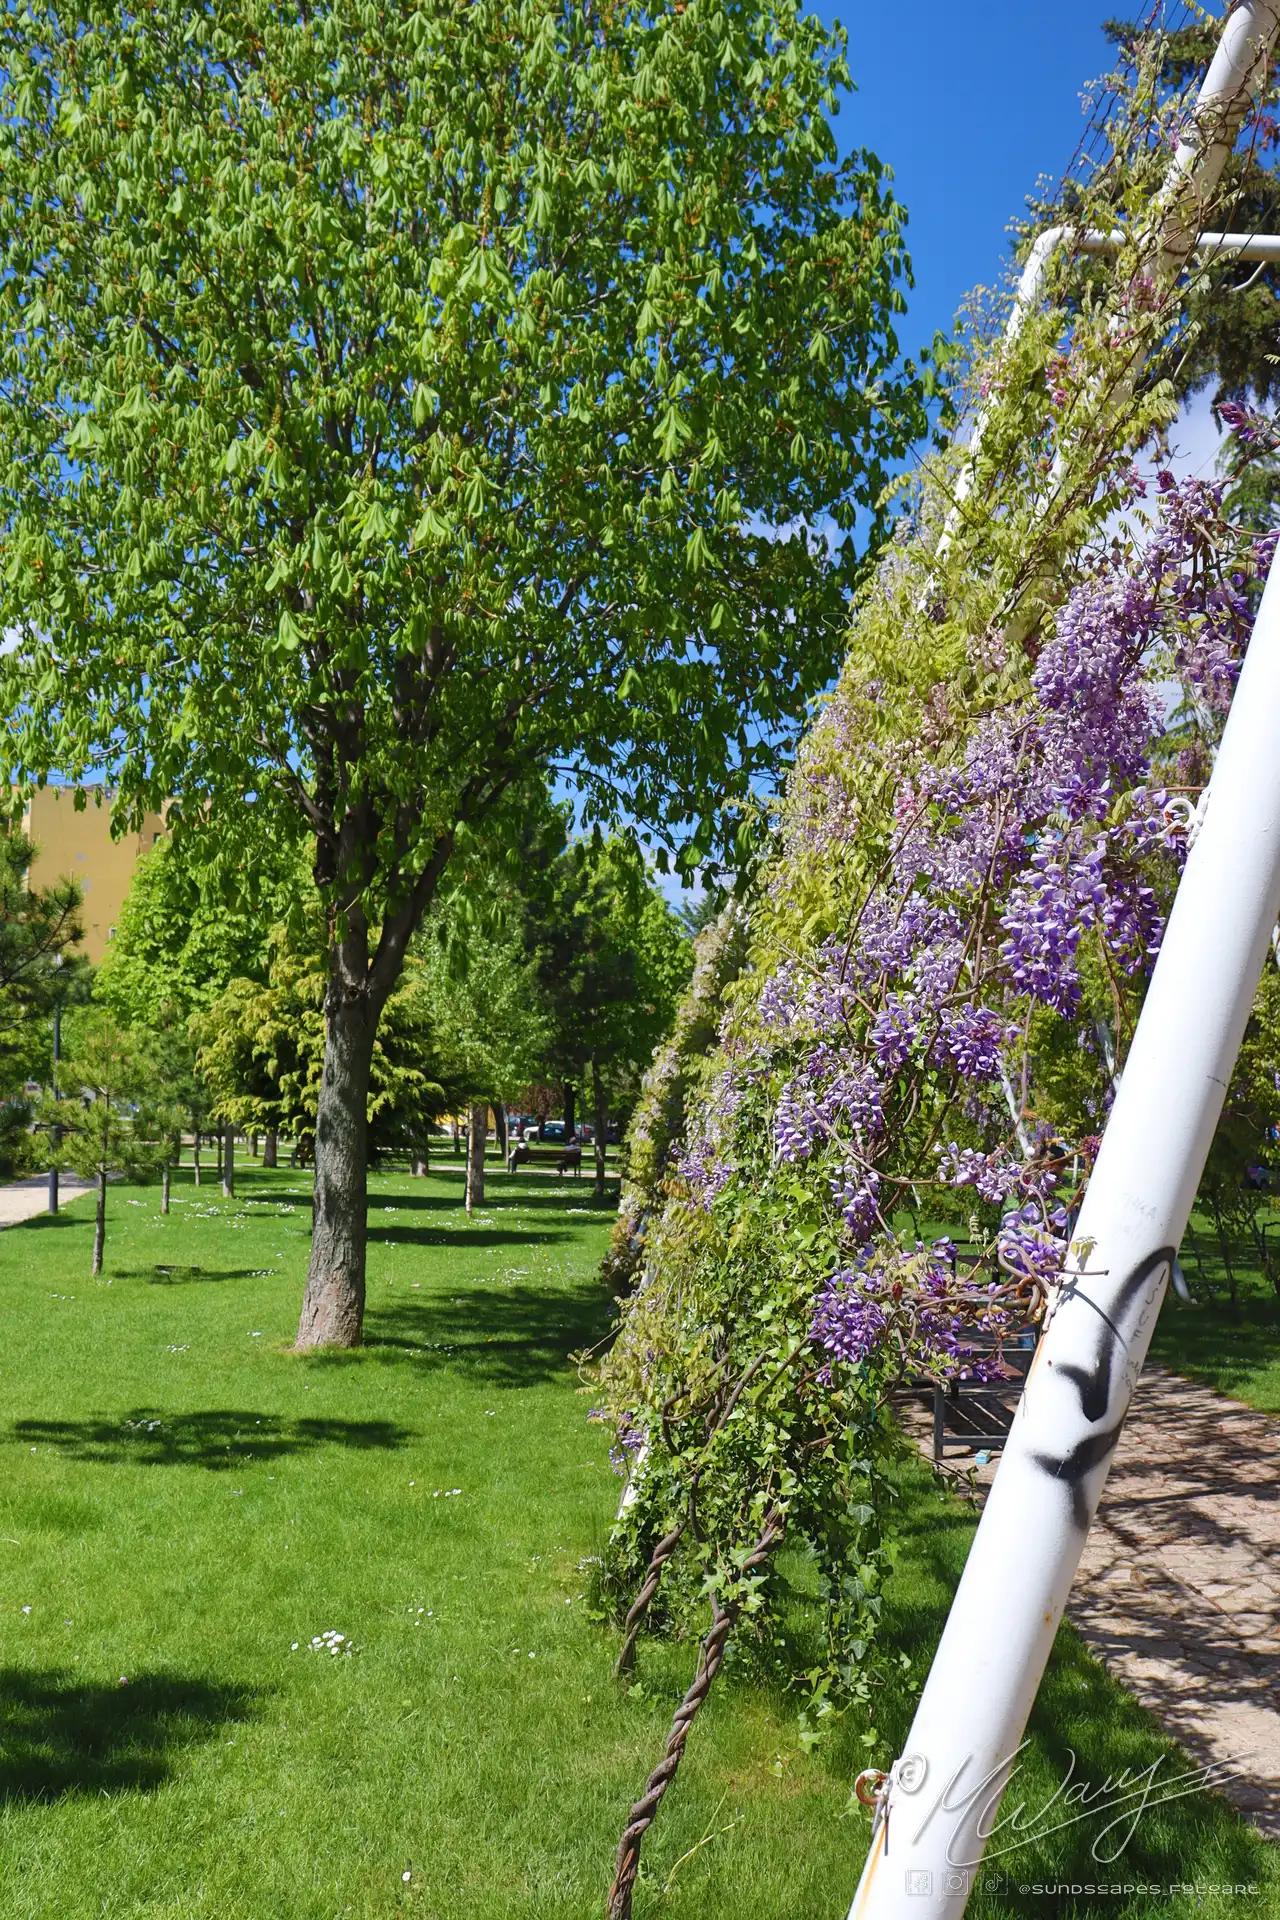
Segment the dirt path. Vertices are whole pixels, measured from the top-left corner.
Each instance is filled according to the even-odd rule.
[[[48,1211],[48,1174],[41,1174],[0,1187],[0,1229],[20,1223]],[[60,1200],[68,1201],[93,1188],[91,1184],[64,1172],[60,1177]]]
[[[1266,1835],[1280,1841],[1280,1423],[1167,1371],[1149,1367],[1140,1380],[1097,1517],[1088,1539],[1067,1612],[1093,1652],[1198,1763],[1220,1762],[1239,1771],[1219,1788]],[[931,1424],[924,1407],[911,1407],[907,1424],[928,1452]],[[979,1498],[995,1475],[999,1457],[975,1473]],[[951,1451],[947,1470],[968,1473],[970,1460]]]

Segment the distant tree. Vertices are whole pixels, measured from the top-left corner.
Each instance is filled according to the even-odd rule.
[[[556,764],[597,818],[633,818],[697,861],[738,825],[730,801],[770,779],[840,652],[856,522],[874,548],[885,525],[886,478],[926,425],[924,381],[901,363],[893,328],[908,271],[900,210],[873,155],[838,156],[829,116],[849,84],[844,36],[787,0],[594,14],[544,0],[372,8],[363,0],[319,0],[306,8],[164,0],[121,11],[86,3],[0,11],[0,623],[19,637],[0,665],[7,728],[1,777],[103,766],[120,792],[120,818],[165,801],[176,834],[210,822],[233,843],[249,796],[271,796],[282,836],[306,836],[327,915],[326,1058],[317,1111],[315,1225],[298,1345],[358,1342],[364,1301],[368,1083],[379,1022],[463,828],[488,816],[531,765]]]
[[[311,889],[310,877],[297,859],[270,847],[266,834],[260,834],[241,863],[209,869],[165,837],[137,865],[117,920],[116,931],[95,978],[95,997],[125,1023],[148,1028],[167,1018],[184,1023],[192,1013],[209,1007],[233,978],[266,979],[269,933],[290,897],[304,898]]]
[[[468,1212],[484,1198],[484,1153],[490,1104],[507,1103],[534,1075],[552,1039],[553,1025],[535,961],[525,949],[518,900],[508,899],[509,919],[505,927],[490,916],[486,930],[478,933],[468,913],[466,895],[455,895],[451,905],[424,933],[417,945],[425,966],[425,989],[437,1070],[455,1108],[460,1099],[468,1108],[468,1168],[463,1200]]]
[[[29,890],[27,877],[36,850],[25,834],[0,829],[0,1177],[10,1177],[28,1164],[32,1147],[29,1130],[33,1110],[22,1089],[30,1080],[49,1085],[52,1079],[51,1022],[54,1005],[82,997],[87,988],[87,966],[74,951],[82,937],[81,890],[70,878],[43,889]]]
[[[684,931],[691,939],[695,939],[708,926],[713,924],[725,903],[725,894],[713,886],[702,890],[697,895],[682,901],[676,909],[677,917]]]
[[[650,879],[640,855],[628,841],[617,839],[602,842],[580,841],[567,848],[530,898],[530,938],[536,945],[541,982],[552,1012],[555,1031],[548,1060],[566,1081],[588,1088],[594,1123],[596,1194],[603,1199],[609,1110],[625,1089],[634,1092],[656,1046],[669,1030],[692,969],[692,944],[676,912]]]
[[[41,1119],[48,1134],[59,1137],[51,1149],[59,1163],[97,1186],[97,1201],[91,1273],[101,1273],[106,1234],[107,1179],[115,1173],[128,1178],[148,1177],[162,1171],[172,1149],[172,1104],[145,1040],[121,1025],[107,1009],[90,1008],[69,1023],[68,1041],[58,1073],[59,1101],[45,1103]]]
[[[323,928],[316,905],[311,912],[277,924],[269,933],[266,979],[233,978],[210,1007],[192,1016],[188,1027],[196,1049],[196,1069],[221,1120],[239,1130],[291,1135],[303,1160],[313,1157],[325,1057],[324,1002],[326,975]],[[367,1108],[369,1150],[375,1157],[400,1151],[420,1156],[433,1118],[444,1109],[446,1095],[438,1081],[428,995],[420,966],[411,963],[388,1001],[371,1061]]]
[[[167,1017],[145,1031],[145,1042],[154,1074],[155,1091],[148,1104],[167,1146],[162,1168],[162,1213],[170,1212],[171,1170],[180,1163],[185,1130],[193,1131],[193,1179],[198,1187],[201,1173],[199,1150],[200,1135],[209,1129],[212,1113],[209,1091],[195,1070],[195,1047],[185,1026]]]

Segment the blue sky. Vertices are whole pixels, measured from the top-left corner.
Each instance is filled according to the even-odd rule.
[[[1009,259],[1008,220],[1022,212],[1040,174],[1062,175],[1085,126],[1079,97],[1086,83],[1111,67],[1113,54],[1100,25],[1108,17],[1132,17],[1142,11],[1142,0],[1058,0],[1052,7],[1041,0],[914,0],[911,6],[818,0],[812,10],[829,23],[839,19],[848,33],[850,70],[859,91],[844,102],[834,126],[842,151],[869,146],[895,173],[895,191],[910,213],[908,236],[917,281],[900,334],[904,349],[914,354],[939,328],[947,329],[964,293],[977,282],[993,283]]]

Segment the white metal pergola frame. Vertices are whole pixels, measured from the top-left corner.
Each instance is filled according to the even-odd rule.
[[[1215,764],[1213,777],[1068,1255],[1068,1268],[1040,1344],[908,1738],[879,1794],[872,1843],[848,1920],[958,1920],[978,1883],[984,1850],[1044,1670],[1159,1312],[1215,1130],[1280,907],[1280,570],[1273,564]],[[1280,28],[1280,0],[1244,0],[1232,10],[1149,227],[1152,254],[1174,269],[1192,255],[1280,261],[1280,238],[1201,232],[1195,214],[1211,197]],[[1007,328],[1014,336],[1039,296],[1054,248],[1067,243],[1089,253],[1112,254],[1131,236],[1058,228],[1039,235],[1025,266]],[[953,512],[957,516],[970,486],[984,423],[978,418]]]

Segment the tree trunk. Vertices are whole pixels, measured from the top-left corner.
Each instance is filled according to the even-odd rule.
[[[607,1098],[598,1062],[593,1056],[591,1066],[594,1115],[594,1148],[595,1170],[594,1198],[598,1201],[603,1201],[605,1193],[606,1153],[606,1138],[608,1119]]]
[[[200,1153],[201,1149],[201,1130],[197,1128],[194,1132],[193,1143],[193,1159],[194,1185],[198,1188],[201,1183]]]
[[[460,1131],[457,1116],[455,1115],[450,1117],[450,1124],[453,1152],[456,1157],[460,1152]]]
[[[265,1136],[263,1154],[263,1165],[264,1169],[274,1170],[277,1166],[278,1134],[276,1129],[272,1128],[267,1130]]]
[[[567,1145],[572,1141],[576,1126],[576,1088],[566,1082],[563,1087],[563,1110]]]
[[[506,1105],[501,1102],[495,1102],[494,1106],[495,1132],[497,1149],[500,1161],[505,1164],[508,1148],[508,1119]]]
[[[222,1192],[224,1198],[233,1198],[235,1192],[234,1127],[229,1123],[225,1129],[225,1139],[222,1169]]]
[[[315,1131],[312,1250],[296,1345],[300,1349],[328,1346],[351,1347],[360,1343],[365,1299],[367,1199],[367,1099],[378,1010],[367,993],[348,991],[340,981],[331,979],[326,998],[326,1043]]]
[[[161,1212],[165,1215],[170,1214],[171,1165],[167,1160],[162,1168],[162,1197]]]
[[[223,1177],[223,1165],[224,1133],[222,1127],[216,1127],[214,1135],[216,1146],[216,1176],[220,1181]]]
[[[249,1146],[251,1157],[255,1159],[258,1157],[259,1148],[258,1143],[259,1137],[257,1131],[255,1130],[250,1133],[249,1140]]]
[[[91,1274],[98,1277],[102,1269],[105,1241],[106,1207],[106,1190],[107,1178],[105,1168],[98,1172],[95,1230],[93,1248]]]
[[[473,1207],[484,1205],[485,1159],[488,1129],[488,1104],[472,1104],[469,1115],[465,1203],[467,1215],[471,1215]]]
[[[413,1173],[415,1177],[426,1177],[429,1167],[430,1144],[428,1135],[418,1146],[415,1153],[413,1164]]]

